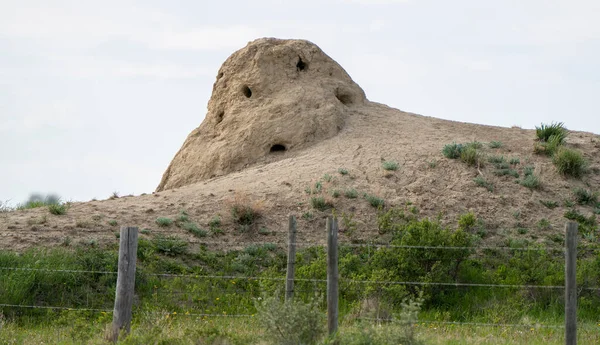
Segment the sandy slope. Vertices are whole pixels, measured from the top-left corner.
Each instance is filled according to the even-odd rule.
[[[418,207],[420,216],[435,217],[441,213],[443,222],[454,225],[459,214],[472,211],[483,220],[487,233],[484,239],[487,243],[502,243],[508,237],[525,238],[547,243],[549,235],[561,232],[565,222],[563,200],[571,198],[574,187],[584,187],[599,191],[600,137],[591,133],[571,132],[566,144],[584,152],[592,171],[579,180],[565,178],[557,174],[550,158],[533,154],[535,131],[516,128],[504,128],[454,122],[405,113],[380,104],[368,102],[355,108],[354,114],[347,118],[345,126],[337,136],[302,150],[277,153],[244,170],[181,188],[147,195],[73,204],[65,216],[50,215],[46,208],[0,213],[0,249],[21,249],[33,246],[60,246],[68,236],[74,244],[96,241],[100,244],[116,242],[115,233],[120,226],[109,226],[107,220],[116,219],[119,225],[129,225],[152,230],[145,238],[166,232],[188,239],[195,239],[179,227],[160,228],[154,223],[158,216],[175,217],[184,209],[200,227],[207,229],[209,220],[216,215],[222,215],[224,235],[217,237],[206,237],[206,241],[228,242],[242,246],[253,241],[285,242],[288,214],[298,215],[300,241],[324,242],[324,217],[332,212],[321,212],[311,209],[306,189],[327,174],[334,176],[332,181],[323,183],[323,195],[327,195],[334,189],[344,190],[350,188],[385,198],[386,208],[411,202]],[[472,179],[480,173],[458,160],[450,160],[443,157],[441,150],[446,143],[475,141],[501,141],[504,145],[499,149],[486,149],[488,153],[520,158],[521,165],[533,165],[543,184],[540,190],[532,190],[515,183],[514,177],[494,177],[490,163],[480,172],[497,186],[493,193],[476,186]],[[355,214],[354,219],[358,224],[357,237],[376,237],[376,212],[363,198],[349,199],[342,197],[333,200],[338,213]],[[244,197],[260,204],[263,216],[252,233],[240,234],[231,220],[228,206],[234,197]],[[395,160],[401,164],[397,172],[385,172],[381,166],[382,160]],[[552,229],[542,230],[535,225],[541,218],[549,219]],[[540,204],[539,200],[559,201],[560,206],[551,210]],[[258,236],[257,229],[262,227],[278,233]],[[593,210],[589,207],[576,206],[583,214],[589,215]],[[526,227],[530,229],[526,234],[518,234],[516,227]],[[343,176],[336,172],[341,167],[347,168],[349,175]],[[300,216],[310,211],[315,217],[307,220]],[[45,215],[46,223],[32,224],[40,221]],[[349,240],[344,232],[341,241]]]

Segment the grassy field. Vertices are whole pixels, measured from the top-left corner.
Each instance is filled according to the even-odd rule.
[[[131,333],[121,344],[222,344],[270,344],[269,339],[255,319],[207,318],[157,313],[153,314],[139,315],[135,319]],[[34,325],[19,325],[5,321],[0,330],[0,344],[21,344],[25,345],[54,344],[106,344],[105,331],[110,323],[112,315],[98,314],[94,316],[83,317],[76,312],[66,311],[55,320]],[[416,339],[423,344],[440,345],[495,344],[510,344],[547,345],[564,343],[564,329],[553,329],[529,327],[488,327],[465,325],[435,325],[424,323],[416,323],[415,328]],[[372,329],[376,332],[385,333],[393,332],[394,325],[384,324],[379,326],[370,324],[355,324],[349,325],[344,323],[340,328],[340,333],[357,340],[361,331]],[[578,341],[582,344],[600,344],[600,325],[591,323],[579,324]]]
[[[431,220],[406,219],[399,223],[399,214],[381,214],[381,229],[395,247],[378,249],[341,246],[339,252],[340,292],[340,322],[339,343],[351,345],[412,343],[400,339],[415,339],[414,344],[556,344],[563,343],[563,329],[546,327],[563,324],[564,292],[561,288],[544,289],[531,286],[564,286],[563,253],[539,246],[524,252],[517,242],[509,250],[433,249],[442,246],[469,248],[477,245],[475,235],[465,230],[473,221],[472,216],[460,218],[458,229],[448,229]],[[202,246],[191,251],[179,238],[157,236],[139,241],[132,332],[123,344],[281,344],[281,336],[301,330],[318,333],[324,331],[326,260],[324,247],[301,248],[297,253],[295,299],[298,305],[288,310],[276,297],[283,286],[287,259],[284,249],[268,243],[250,245],[241,250],[219,251]],[[103,248],[84,246],[29,250],[21,253],[0,251],[0,304],[71,308],[67,309],[0,307],[0,343],[9,344],[105,344],[105,332],[112,319],[117,267],[117,246]],[[595,290],[584,289],[600,287],[600,256],[597,250],[586,250],[578,259],[580,342],[585,345],[599,343],[600,325],[600,297]],[[442,282],[450,285],[425,285],[398,284],[389,282]],[[377,325],[365,320],[374,318],[397,321]],[[330,344],[330,340],[320,337],[317,343]],[[457,286],[453,284],[481,284],[481,286]],[[500,324],[520,324],[516,326],[497,326]],[[478,323],[496,324],[492,328]],[[265,307],[267,299],[275,302]],[[509,288],[494,285],[517,285]]]

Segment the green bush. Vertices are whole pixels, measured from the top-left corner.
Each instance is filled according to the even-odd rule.
[[[502,142],[498,141],[492,141],[489,143],[489,147],[492,148],[501,148],[503,146]]]
[[[399,164],[397,162],[393,161],[384,161],[382,164],[383,169],[386,170],[391,171],[395,171],[399,168]]]
[[[574,193],[577,203],[581,205],[593,205],[597,203],[598,201],[598,192],[593,192],[589,190],[582,188],[575,188]]]
[[[486,188],[488,191],[493,192],[494,190],[494,184],[488,181],[482,176],[478,176],[473,180],[478,186]]]
[[[354,199],[358,197],[358,191],[357,193],[356,189],[351,188],[353,189],[347,189],[344,193],[345,197],[350,199]]]
[[[334,191],[333,189],[331,193],[332,197],[337,198],[340,196],[340,191],[336,189]]]
[[[158,217],[155,221],[156,224],[161,227],[167,227],[172,225],[173,224],[173,220],[169,218],[163,217]]]
[[[323,211],[333,207],[333,204],[329,201],[327,200],[323,197],[312,197],[310,201],[312,207],[318,210]]]
[[[586,161],[581,153],[577,151],[570,149],[564,148],[560,148],[554,156],[553,161],[559,173],[566,176],[579,177],[584,174],[586,165]]]
[[[173,236],[157,236],[152,240],[155,250],[159,252],[164,254],[173,256],[183,254],[187,252],[188,243],[180,238]]]
[[[478,150],[475,145],[467,145],[462,151],[460,155],[460,159],[467,164],[473,166],[477,166],[482,167],[484,164],[481,153]]]
[[[66,204],[50,204],[48,207],[49,212],[54,215],[62,215],[66,214],[68,207]]]
[[[345,168],[339,168],[338,171],[341,175],[348,175],[348,170]]]
[[[185,222],[187,223],[183,223],[182,228],[183,229],[189,232],[193,235],[197,237],[205,237],[209,234],[206,230],[202,229],[199,228],[196,223],[190,222]]]
[[[550,138],[554,136],[554,140],[558,142],[558,144],[562,144],[568,133],[567,129],[563,126],[565,125],[561,122],[556,123],[552,123],[549,125],[542,123],[540,127],[536,127],[536,135],[538,140],[542,142],[549,142]]]
[[[239,225],[244,225],[248,226],[251,225],[261,216],[259,208],[254,206],[247,203],[238,203],[231,206],[231,214],[235,222]]]
[[[536,175],[532,174],[531,175],[527,175],[523,180],[519,181],[519,184],[531,189],[536,189],[540,187],[540,183],[539,179]]]
[[[319,308],[318,300],[313,299],[306,303],[298,300],[282,302],[277,293],[274,297],[265,295],[261,298],[256,300],[255,305],[257,312],[257,319],[260,325],[264,328],[267,341],[272,344],[281,345],[316,344],[325,333],[324,323],[325,319],[325,315]]]
[[[384,201],[383,199],[373,195],[365,195],[365,199],[368,201],[371,206],[376,208],[383,207],[385,202]]]
[[[465,230],[471,229],[476,223],[477,220],[475,215],[473,212],[469,212],[460,216],[458,222],[459,228]]]
[[[546,207],[550,209],[554,209],[554,208],[558,207],[558,202],[554,201],[547,200],[549,201],[540,200],[540,203]]]
[[[442,150],[443,155],[448,158],[452,159],[456,159],[460,157],[463,149],[463,145],[454,142],[451,144],[446,144]]]

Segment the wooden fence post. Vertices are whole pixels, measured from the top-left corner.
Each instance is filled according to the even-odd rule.
[[[118,273],[113,318],[111,340],[117,343],[121,329],[126,333],[130,333],[130,328],[132,316],[132,309],[134,293],[136,264],[138,241],[138,227],[126,227],[122,226],[120,230],[120,239],[118,265]]]
[[[338,329],[338,293],[338,281],[339,277],[338,270],[338,232],[337,219],[331,216],[327,218],[326,226],[327,228],[327,248],[328,252],[327,269],[327,307],[328,327],[329,335],[332,335],[336,333]]]
[[[565,228],[566,241],[565,244],[565,325],[565,345],[577,345],[577,301],[576,278],[577,241],[578,233],[578,224],[574,222],[567,222]]]
[[[285,297],[286,301],[291,301],[293,297],[294,291],[295,262],[296,258],[296,235],[297,231],[296,220],[294,216],[289,216],[289,229],[288,244],[287,267],[286,292]]]

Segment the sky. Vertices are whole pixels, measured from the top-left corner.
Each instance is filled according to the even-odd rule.
[[[255,0],[251,1],[65,0],[0,0],[0,201],[23,202],[32,192],[57,193],[65,200],[86,201],[95,198],[103,199],[118,191],[119,195],[151,193],[188,134],[202,122],[218,69],[225,59],[250,41],[262,37],[310,39],[338,62],[365,91],[368,99],[406,111],[439,118],[490,125],[532,128],[541,123],[564,122],[569,129],[600,133],[600,0],[510,0],[496,1],[468,0],[309,0],[297,1]]]

